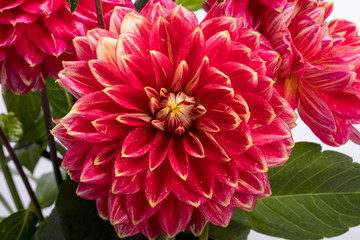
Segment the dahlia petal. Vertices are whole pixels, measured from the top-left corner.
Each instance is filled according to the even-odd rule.
[[[155,73],[157,85],[161,88],[169,88],[170,86],[170,82],[169,80],[173,79],[174,74],[173,69],[172,63],[170,61],[163,53],[152,50],[150,52],[151,62]]]
[[[98,40],[96,49],[97,59],[105,61],[110,63],[116,66],[116,55],[115,57],[116,50],[117,40],[113,38],[109,37],[102,37]]]
[[[144,17],[137,14],[133,12],[128,12],[130,13],[126,14],[122,21],[121,26],[121,33],[132,33],[136,35],[140,36],[146,39],[148,39],[152,23]]]
[[[129,223],[119,224],[114,225],[115,231],[116,231],[119,238],[126,238],[134,235],[138,233],[139,233],[139,229],[131,222],[127,222]]]
[[[185,229],[191,219],[192,214],[193,210],[193,206],[187,204],[179,200],[175,197],[173,195],[169,195],[164,201],[157,214],[158,220],[165,234],[170,237],[174,236]],[[169,209],[171,209],[171,213],[169,213]]]
[[[67,47],[67,41],[61,39],[57,37],[53,34],[48,31],[46,31],[47,27],[45,25],[42,21],[38,21],[26,27],[26,31],[27,35],[34,45],[39,49],[45,53],[49,55],[59,56],[60,55],[64,53]]]
[[[104,87],[109,87],[113,85],[122,84],[126,84],[127,80],[122,75],[117,67],[112,65],[107,62],[103,60],[90,60],[88,63],[91,71],[96,80]]]
[[[111,99],[121,106],[127,109],[135,110],[138,111],[143,112],[145,111],[143,110],[148,108],[146,102],[146,96],[144,96],[143,92],[138,91],[134,88],[130,86],[126,85],[122,85],[121,84],[117,85],[113,85],[103,90]]]
[[[198,25],[193,25],[189,20],[177,12],[176,9],[172,9],[174,10],[168,15],[167,15],[165,19],[170,23],[179,35],[180,37],[180,42],[184,42],[183,41],[197,26]]]
[[[176,179],[174,185],[172,189],[172,193],[181,201],[196,208],[198,208],[202,203],[206,201],[204,197],[197,193],[189,186],[187,182],[182,180],[183,179]]]
[[[202,117],[196,121],[195,125],[197,129],[210,133],[219,132],[220,130],[220,129],[210,118],[206,117]]]
[[[230,32],[231,39],[235,40],[237,38],[237,34],[236,30],[238,30],[239,24],[238,20],[236,18],[223,16],[221,17],[209,18],[200,23],[201,28],[203,31],[206,40],[210,38],[214,35],[221,32],[226,31]]]
[[[121,151],[122,157],[128,158],[129,157],[138,157],[143,155],[150,150],[151,143],[154,139],[156,134],[156,130],[149,124],[143,124],[145,125],[140,126],[133,130],[128,134],[124,140]]]
[[[87,61],[76,61],[72,62],[66,62],[66,66],[63,70],[59,72],[58,76],[60,77],[58,81],[60,85],[71,93],[76,97],[79,98],[83,96],[103,89],[104,87],[99,84],[96,80],[91,72]]]
[[[4,60],[6,57],[7,53],[6,48],[4,48],[0,47],[0,62]]]
[[[149,43],[150,49],[152,49],[162,53],[170,60],[171,64],[175,64],[181,42],[179,34],[175,28],[171,26],[169,22],[162,17],[159,17],[153,25],[152,30],[151,28],[149,39]]]
[[[254,89],[257,85],[258,83],[258,74],[254,70],[247,66],[243,64],[235,62],[227,62],[222,66],[220,70],[227,76],[230,78],[232,86],[235,90],[240,92],[245,91],[250,91]]]
[[[256,200],[254,196],[254,195],[243,194],[241,193],[236,192],[233,197],[232,202],[233,206],[236,208],[247,211],[250,211],[254,209],[256,204]]]
[[[202,72],[206,71],[206,70],[209,66],[209,60],[207,56],[206,55],[203,59],[201,64],[199,68],[194,73],[194,75],[190,75],[191,73],[189,70],[189,74],[188,81],[184,83],[185,87],[184,86],[184,91],[185,93],[193,95],[193,93],[198,86],[200,81],[200,77]],[[191,78],[189,77],[192,76]]]
[[[156,215],[154,215],[142,222],[137,225],[138,228],[144,236],[145,236],[150,240],[154,240],[158,238],[163,232],[163,231],[158,221],[158,219]]]
[[[231,46],[231,40],[230,33],[227,31],[224,31],[214,34],[211,38],[207,39],[205,47],[205,53],[208,57],[210,61],[212,66],[221,66],[227,59],[230,52]]]
[[[352,127],[351,136],[350,135],[350,140],[356,144],[360,145],[360,132],[354,127]]]
[[[112,32],[120,34],[121,32],[121,24],[123,19],[128,13],[132,12],[136,13],[136,10],[131,8],[116,6],[115,7],[110,19],[110,25],[109,30]]]
[[[186,180],[188,176],[189,170],[189,159],[184,147],[184,142],[182,138],[178,136],[174,136],[170,144],[168,155],[170,164],[173,170],[181,179]]]
[[[183,144],[184,144],[184,148],[189,155],[194,157],[197,158],[201,158],[205,157],[204,150],[204,148],[198,136],[197,137],[195,133],[189,131],[188,133],[184,135]]]
[[[137,225],[142,222],[149,218],[156,213],[161,205],[161,204],[158,205],[154,207],[154,208],[150,206],[145,196],[144,192],[140,191],[140,192],[126,196],[126,208],[129,216],[131,220],[134,225]]]
[[[96,165],[94,164],[95,158],[93,151],[91,151],[86,158],[86,159],[83,166],[80,178],[80,182],[95,184],[111,184],[111,180],[112,168],[113,163],[111,162],[106,163],[108,164]],[[115,153],[111,156],[114,157],[116,153]]]
[[[159,131],[156,135],[154,141],[151,143],[149,155],[149,169],[152,171],[156,169],[164,160],[167,155],[169,148],[171,145],[172,140],[172,136],[164,132]]]
[[[118,34],[114,33],[104,29],[98,28],[94,28],[96,29],[89,30],[87,33],[86,37],[88,41],[88,44],[91,50],[91,56],[95,56],[91,58],[96,58],[96,54],[97,44],[100,38],[103,37],[108,37],[116,39],[118,39]],[[90,55],[90,52],[89,53]]]
[[[235,192],[235,188],[226,184],[216,181],[214,194],[211,200],[218,204],[219,204],[224,207],[226,207],[230,205],[231,204],[231,200]]]
[[[120,70],[124,75],[125,73],[129,83],[139,90],[143,90],[145,86],[146,87],[156,87],[156,80],[153,69],[151,64],[151,60],[149,59],[134,55],[121,55],[123,56],[118,56],[117,61],[118,66]]]
[[[145,58],[148,57],[148,52],[149,50],[148,43],[145,39],[134,34],[128,33],[122,33],[119,37],[116,48],[116,52],[117,56],[128,55],[136,55],[141,56]]]
[[[189,67],[186,62],[184,60],[180,62],[175,71],[173,80],[171,84],[171,89],[175,92],[177,92],[181,90],[181,87],[182,85],[186,80],[189,74]]]
[[[225,104],[215,104],[217,105],[212,105],[210,109],[209,107],[207,110],[206,116],[212,120],[222,131],[230,131],[236,129],[240,124],[242,120],[240,118],[236,112],[229,106]]]
[[[210,84],[201,88],[198,92],[195,97],[198,99],[200,103],[206,107],[215,104],[219,102],[226,103],[227,103],[232,101],[234,97],[234,89],[229,87],[224,86],[215,84]]]
[[[71,112],[80,117],[88,120],[93,121],[102,117],[113,113],[114,112],[123,112],[124,110],[117,104],[110,99],[103,91],[99,91],[86,95],[78,100],[72,107]]]
[[[227,76],[222,72],[216,68],[212,67],[210,67],[208,71],[206,76],[202,77],[201,78],[199,85],[201,87],[206,85],[209,84],[224,85],[222,86],[231,87],[231,85],[232,87],[230,78]]]
[[[130,177],[141,173],[147,170],[148,168],[148,155],[144,155],[139,157],[132,158],[126,157],[122,157],[120,153],[119,153],[116,158],[114,168],[116,177]]]
[[[126,203],[125,201],[126,199],[125,195],[119,194],[109,194],[108,199],[108,211],[110,223],[113,225],[121,224],[125,224],[130,221],[126,213],[125,208]]]
[[[212,134],[204,132],[198,131],[194,133],[199,137],[200,141],[204,147],[205,153],[206,158],[208,158],[214,161],[221,162],[225,162],[230,161],[231,158],[230,158],[226,152],[216,140]]]
[[[233,212],[233,208],[231,205],[226,207],[224,207],[210,200],[208,201],[207,201],[199,207],[199,210],[204,217],[210,222],[215,225],[225,227],[228,225],[231,219]]]
[[[85,160],[86,156],[92,147],[93,145],[81,141],[77,141],[77,142],[70,146],[64,156],[63,160],[61,164],[64,169],[69,170],[81,170]]]
[[[231,161],[223,163],[213,162],[211,165],[211,169],[214,176],[217,180],[229,186],[233,187],[237,187],[239,175],[235,160],[231,160]]]
[[[52,13],[48,16],[43,16],[42,20],[50,32],[54,34],[57,37],[62,39],[71,40],[76,36],[85,36],[87,29],[86,25],[82,21],[77,21],[71,13],[65,6],[66,5],[61,5],[57,11]],[[59,1],[51,1],[54,2],[61,2]],[[50,0],[45,2],[51,2]]]
[[[22,4],[25,0],[3,0],[2,2],[1,0],[0,7],[0,11],[3,11],[9,9],[14,8]]]
[[[196,207],[193,212],[192,217],[189,223],[188,227],[193,234],[194,236],[198,237],[202,234],[207,223],[207,221],[201,213]]]
[[[271,124],[266,127],[260,129],[256,129],[252,130],[252,140],[255,145],[262,145],[267,144],[284,139],[289,138],[291,138],[291,132],[287,124],[282,120],[278,117],[273,120]],[[264,139],[263,135],[267,135],[266,139]]]
[[[265,186],[264,186],[262,181],[259,178],[257,174],[250,173],[242,171],[239,174],[238,186],[236,190],[238,192],[245,194],[259,194],[264,193],[265,189]],[[265,174],[267,173],[262,173]]]
[[[91,122],[93,126],[96,130],[99,133],[108,138],[115,139],[123,139],[133,128],[129,126],[127,126],[121,123],[116,118],[120,115],[116,113],[114,114],[110,114],[103,117],[97,119]]]
[[[129,176],[117,177],[113,178],[112,186],[111,190],[113,194],[133,194],[143,189],[144,177],[145,174],[138,174],[140,175]]]
[[[205,197],[206,198],[211,199],[212,195],[213,195],[215,186],[214,177],[210,172],[210,167],[209,160],[205,158],[198,158],[194,159],[190,158],[190,161],[189,174],[186,180],[188,185],[197,193]]]
[[[259,32],[248,28],[241,28],[239,31],[239,41],[244,44],[248,47],[254,52],[256,53],[259,51],[260,47],[260,40],[262,36],[261,35]]]
[[[103,142],[111,140],[99,133],[89,121],[80,118],[76,118],[70,125],[67,129],[67,133],[71,136],[79,140],[91,143],[96,143]]]
[[[179,53],[177,61],[177,66],[183,60],[187,61],[188,66],[191,66],[190,70],[189,79],[193,79],[196,75],[202,64],[204,57],[204,53],[205,41],[204,36],[201,29],[198,27],[184,40],[179,50]]]
[[[17,53],[28,63],[30,67],[32,67],[41,63],[45,56],[45,54],[37,49],[28,38],[27,35],[23,34],[14,44],[14,47]]]
[[[57,124],[51,131],[51,132],[65,147],[70,148],[70,146],[73,146],[78,140],[72,137],[67,134],[67,129],[60,123]],[[2,76],[5,75],[3,70],[2,72]]]
[[[31,1],[25,1],[21,6],[22,9],[27,12],[35,14],[44,15],[48,15],[56,13],[61,4],[61,1],[51,0],[35,0]]]
[[[29,24],[35,22],[39,17],[39,15],[35,14],[28,13],[21,9],[22,8],[15,8],[17,7],[9,9],[8,9],[1,12],[0,17],[0,23],[2,24],[15,26],[19,24]]]
[[[197,25],[198,27],[198,20],[194,12],[190,11],[184,7],[180,5],[176,5],[172,10],[173,13],[177,13],[182,16],[186,19],[188,19],[188,20],[191,25],[192,29],[196,28]]]
[[[96,199],[96,203],[97,211],[102,220],[108,221],[109,219],[108,202],[108,197],[106,196],[101,197],[103,198]]]
[[[170,168],[169,164],[164,163],[153,170],[148,170],[146,174],[145,183],[144,189],[146,197],[151,207],[153,208],[163,201],[170,193],[173,187],[174,183],[174,175]]]
[[[145,113],[123,113],[125,114],[121,114],[115,119],[118,121],[123,124],[130,126],[136,126],[134,127],[140,126],[146,123],[149,123],[152,119],[152,117]]]
[[[254,173],[263,172],[267,172],[268,168],[266,159],[263,152],[258,147],[254,146],[253,146],[243,154],[239,155],[236,155],[232,158],[236,164],[236,168],[242,171],[250,172]]]
[[[283,141],[279,141],[265,145],[259,146],[259,148],[262,152],[265,158],[267,165],[268,168],[272,168],[278,166],[283,165],[288,158],[289,158],[289,154],[286,145]],[[259,160],[259,158],[252,158],[252,160]]]
[[[95,200],[104,196],[108,194],[109,190],[109,185],[103,184],[91,184],[87,183],[79,182],[78,186],[76,190],[76,193],[79,197],[91,200]]]
[[[13,45],[23,34],[25,30],[25,24],[16,24],[15,26],[11,25],[2,25],[2,28],[0,32],[0,47],[7,47]]]
[[[267,6],[276,10],[280,12],[285,6],[286,6],[287,2],[286,0],[272,1],[274,0],[257,0],[260,2],[266,6]]]

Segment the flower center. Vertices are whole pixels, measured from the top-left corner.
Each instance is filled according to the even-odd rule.
[[[194,120],[205,114],[206,110],[201,104],[197,104],[193,96],[189,96],[182,92],[176,92],[178,93],[171,92],[167,93],[166,89],[161,89],[158,101],[158,105],[157,110],[154,114],[155,118],[152,122],[153,126],[163,131],[167,131],[173,133],[177,135],[181,135],[185,133],[185,131],[191,128]]]

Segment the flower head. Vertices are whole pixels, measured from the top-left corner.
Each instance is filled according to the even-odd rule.
[[[295,114],[287,103],[273,87],[273,78],[277,75],[281,58],[258,32],[244,28],[241,20],[229,17],[220,17],[204,21],[199,25],[194,14],[169,0],[151,0],[139,14],[130,8],[116,7],[110,21],[110,31],[96,29],[89,31],[86,37],[79,37],[74,40],[78,61],[64,63],[65,69],[60,72],[58,83],[79,99],[69,114],[58,122],[52,133],[69,148],[62,163],[72,179],[80,183],[76,193],[83,198],[96,199],[99,215],[112,223],[121,238],[141,232],[152,240],[162,233],[172,236],[189,228],[195,235],[200,235],[207,221],[223,227],[229,223],[234,207],[245,210],[253,209],[257,198],[268,196],[271,192],[267,177],[268,168],[283,164],[287,159],[293,146],[290,128],[294,126]]]
[[[283,60],[282,73],[278,78],[277,87],[280,92],[298,111],[301,118],[324,143],[335,146],[346,143],[349,139],[360,145],[360,134],[352,125],[360,122],[360,95],[359,84],[360,78],[358,74],[360,65],[360,38],[358,37],[356,25],[348,21],[335,19],[329,22],[325,21],[332,11],[333,7],[332,2],[303,0],[299,1],[290,1],[281,14],[267,9],[263,17],[263,32],[269,39],[273,46],[282,56]]]
[[[15,94],[24,94],[31,90],[40,91],[43,87],[48,74],[55,79],[60,68],[62,60],[70,60],[75,59],[75,54],[72,39],[76,36],[86,34],[87,30],[97,26],[96,18],[95,5],[91,0],[80,0],[78,8],[74,14],[71,13],[68,4],[65,0],[42,0],[38,1],[28,0],[15,0],[13,1],[1,1],[0,6],[0,51],[1,81],[2,89],[5,91],[7,84]],[[103,0],[105,18],[108,22],[113,9],[115,5],[122,5],[131,6],[131,1],[125,0]]]

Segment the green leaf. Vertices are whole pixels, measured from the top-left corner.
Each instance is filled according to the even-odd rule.
[[[118,239],[115,231],[108,221],[103,221],[98,215],[95,202],[83,199],[76,196],[75,192],[77,184],[69,180],[65,180],[62,184],[55,204],[60,216],[60,224],[64,237],[68,240],[105,240]]]
[[[228,239],[235,240],[246,240],[248,235],[250,231],[250,229],[235,221],[231,221],[229,225],[225,228],[213,225],[210,225],[209,234],[210,238],[214,240],[230,240]]]
[[[35,233],[32,239],[33,240],[65,240],[60,227],[60,217],[57,209],[55,207],[51,213],[49,217],[44,222],[40,223],[40,225],[38,229]]]
[[[346,232],[349,228],[360,224],[360,165],[352,162],[351,158],[341,153],[330,151],[321,152],[320,145],[312,143],[297,143],[294,148],[289,160],[284,166],[269,170],[269,178],[273,193],[270,197],[258,200],[255,210],[251,212],[235,211],[233,220],[238,221],[248,227],[265,234],[290,239],[320,239],[326,237],[336,236]]]
[[[70,4],[70,8],[71,12],[74,12],[76,9],[78,5],[79,1],[80,0],[65,0]]]
[[[21,123],[17,118],[13,112],[9,112],[8,115],[4,114],[0,114],[0,126],[4,132],[6,136],[10,142],[16,142],[20,140],[23,134],[22,124]]]
[[[176,0],[177,5],[178,4],[183,4],[181,5],[191,11],[195,11],[202,8],[202,2],[205,0]]]
[[[33,128],[33,124],[37,119],[41,111],[41,100],[39,92],[30,92],[24,95],[19,96],[14,94],[7,88],[3,96],[4,101],[8,112],[14,112],[16,116],[22,124],[24,133]]]
[[[29,210],[21,210],[11,215],[5,219],[0,223],[0,240],[29,240],[34,233],[36,229],[36,225],[38,222],[38,218],[35,212]]]
[[[137,11],[139,12],[144,8],[148,1],[149,0],[136,0],[135,4],[134,4],[136,8]]]
[[[51,172],[41,176],[37,184],[35,194],[39,202],[41,208],[45,208],[51,206],[54,202],[56,199],[58,194],[58,190],[54,174],[55,173]]]
[[[72,106],[71,98],[72,98],[71,94],[59,86],[53,79],[49,78],[48,78],[46,86],[50,103],[52,118],[55,119],[61,118],[65,116],[70,110]]]

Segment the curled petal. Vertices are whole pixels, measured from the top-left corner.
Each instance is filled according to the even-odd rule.
[[[158,210],[161,205],[158,205],[154,207],[154,208],[150,206],[147,200],[143,191],[140,191],[140,192],[126,196],[126,208],[129,216],[133,224],[133,225],[137,225],[142,222],[149,218],[158,211]]]
[[[121,151],[122,157],[138,157],[143,155],[150,150],[151,143],[154,139],[156,134],[156,130],[150,125],[149,124],[145,124],[139,127],[138,127],[129,133],[124,140]]]
[[[184,143],[181,137],[177,136],[174,136],[170,144],[169,151],[169,158],[170,164],[173,170],[181,179],[186,180],[188,176],[189,170],[189,159],[188,155],[185,150],[183,143],[184,145]]]
[[[232,206],[224,207],[210,200],[208,201],[207,201],[199,207],[200,212],[201,212],[206,219],[213,224],[219,226],[226,227],[229,223],[231,219],[233,212],[233,208]]]

